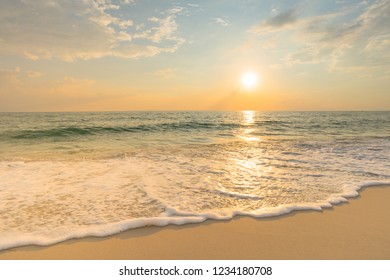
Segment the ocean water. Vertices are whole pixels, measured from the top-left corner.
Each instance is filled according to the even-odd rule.
[[[156,225],[196,223],[210,219],[227,220],[237,215],[260,217],[278,216],[299,209],[322,210],[356,195],[363,186],[390,183],[390,112],[245,112],[121,112],[99,113],[0,113],[0,250],[29,244],[46,245],[77,237],[110,235],[132,228]]]

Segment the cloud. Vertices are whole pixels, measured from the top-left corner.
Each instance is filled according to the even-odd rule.
[[[95,83],[95,81],[94,80],[86,79],[79,79],[67,76],[63,78],[63,81],[67,84],[65,85],[76,86],[82,86],[91,85]]]
[[[28,72],[27,70],[27,77],[30,78],[37,78],[43,76],[44,74],[40,72],[36,71],[29,70]]]
[[[198,4],[188,3],[187,5],[191,7],[194,7],[197,8],[201,6]]]
[[[223,18],[217,17],[219,18],[215,18],[214,17],[213,22],[222,26],[229,26],[230,24],[228,20]]]
[[[254,26],[250,29],[250,32],[258,34],[265,34],[267,33],[279,31],[283,29],[286,30],[286,27],[292,27],[297,21],[298,23],[297,9],[295,8],[291,8],[293,9],[290,9],[275,15],[266,20],[259,24]]]
[[[172,8],[169,11],[169,13],[174,14],[180,14],[187,13],[184,8],[179,6],[176,6]]]
[[[283,46],[289,45],[295,51],[289,51],[279,64],[274,65],[277,69],[282,66],[289,67],[298,64],[324,63],[329,71],[354,72],[377,70],[388,68],[390,64],[390,27],[389,23],[390,9],[390,2],[379,0],[370,4],[350,6],[337,12],[308,17],[298,17],[294,10],[287,11],[272,17],[258,25],[252,27],[249,31],[259,36],[264,36],[271,33],[288,32],[283,34]]]
[[[164,68],[159,70],[154,73],[155,76],[161,79],[165,79],[164,80],[172,78],[174,75],[175,69],[171,68]]]
[[[40,77],[44,75],[43,73],[36,71],[23,71],[20,67],[16,67],[13,69],[8,69],[0,68],[0,88],[3,94],[5,93],[2,91],[8,91],[12,89],[19,88],[20,88],[20,86],[28,84],[29,81],[25,79],[27,78],[31,79]]]
[[[124,4],[135,4],[135,0],[121,0],[121,3]]]
[[[321,58],[322,56],[320,53],[321,50],[317,48],[308,46],[310,47],[303,48],[298,50],[299,51],[292,52],[287,55],[285,59],[285,62],[287,66],[291,66],[297,64],[313,64],[322,62]]]
[[[288,9],[290,10],[285,11],[270,18],[263,23],[265,25],[275,27],[282,27],[293,23],[297,21],[298,17],[297,19],[296,10],[294,9]]]
[[[390,27],[389,23],[390,9],[390,1],[377,1],[369,6],[363,6],[360,15],[350,20],[346,20],[350,15],[348,11],[341,15],[336,15],[332,21],[325,21],[313,29],[313,23],[307,24],[305,29],[306,35],[301,38],[307,41],[310,37],[314,42],[310,44],[313,48],[317,48],[320,53],[327,49],[330,57],[329,70],[334,71],[342,71],[346,72],[370,70],[386,67],[390,64],[390,59],[389,55],[390,51]]]
[[[150,28],[142,33],[135,35],[134,38],[138,38],[145,39],[149,40],[155,43],[159,43],[164,40],[168,40],[175,41],[181,44],[182,42],[180,38],[176,37],[175,33],[177,29],[177,26],[174,15],[169,15],[168,17],[162,18],[153,17],[148,19],[151,22],[156,24],[156,26]]]
[[[185,40],[177,35],[178,29],[175,11],[167,11],[164,16],[150,21],[146,18],[134,20],[119,13],[124,6],[134,5],[136,1],[83,0],[85,1],[51,1],[37,0],[33,1],[25,0],[21,1],[3,0],[0,4],[0,55],[21,55],[31,60],[58,58],[67,61],[73,61],[79,59],[88,59],[109,56],[128,58],[136,58],[152,56],[162,53],[176,51]]]
[[[89,92],[85,90],[87,90],[94,84],[97,82],[95,80],[87,79],[80,79],[68,76],[67,76],[62,79],[62,80],[55,82],[55,83],[50,90],[52,94],[69,96],[73,96],[78,95],[82,91],[84,96]]]
[[[3,86],[8,85],[13,85],[13,86],[17,85],[17,86],[22,84],[21,80],[20,79],[20,75],[21,71],[20,67],[17,67],[13,69],[2,69],[0,68],[0,86],[1,90]]]
[[[339,13],[326,14],[328,15],[319,16],[309,19],[302,21],[299,26],[300,30],[299,36],[308,42],[312,41],[316,43],[321,43],[325,47],[329,46],[333,47],[339,45],[340,41],[346,42],[353,38],[362,26],[362,22],[358,19],[348,21],[342,20],[348,14]]]

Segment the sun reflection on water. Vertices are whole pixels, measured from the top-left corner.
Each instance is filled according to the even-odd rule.
[[[252,134],[254,130],[253,128],[246,127],[248,128],[243,129],[243,131],[241,135],[238,137],[246,141],[260,141],[260,138],[257,137],[252,135]],[[242,111],[243,117],[243,125],[248,126],[252,125],[255,121],[255,112],[253,111]]]
[[[257,147],[256,141],[260,141],[260,138],[255,136],[254,134],[256,130],[254,126],[256,114],[254,111],[242,111],[241,120],[241,128],[237,133],[237,137],[243,141],[238,146],[236,151],[231,158],[231,163],[228,167],[230,178],[224,182],[223,187],[224,187],[223,191],[226,193],[230,193],[240,197],[244,197],[251,200],[247,207],[253,207],[253,203],[258,204],[260,200],[263,196],[259,188],[261,184],[261,179],[264,174],[264,163],[260,153]],[[246,203],[249,201],[246,200],[241,202]],[[245,207],[242,204],[241,207]]]
[[[244,119],[244,123],[245,125],[249,125],[254,123],[254,119],[255,113],[254,111],[242,111],[242,112]]]

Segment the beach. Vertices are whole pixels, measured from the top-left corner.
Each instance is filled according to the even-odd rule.
[[[196,1],[87,0],[83,1],[21,1],[1,0],[0,5],[0,197],[0,260],[62,260],[222,260],[256,260],[371,260],[390,260],[390,57],[389,0],[355,1],[313,1],[308,5],[301,1]],[[28,270],[17,262],[16,270]],[[368,277],[356,269],[359,279]],[[316,269],[316,276],[327,269]]]
[[[195,259],[267,259],[274,260],[293,259],[304,260],[308,259],[353,260],[390,259],[390,210],[388,206],[390,199],[390,187],[380,186],[363,189],[358,197],[350,199],[346,202],[320,211],[295,211],[289,214],[277,217],[258,219],[247,217],[237,217],[229,221],[215,221],[211,220],[198,224],[189,224],[181,226],[151,227],[129,230],[113,236],[101,238],[91,237],[71,240],[45,247],[29,246],[0,251],[0,259],[30,260],[34,259],[45,260],[62,260],[71,259],[75,260],[120,259]]]

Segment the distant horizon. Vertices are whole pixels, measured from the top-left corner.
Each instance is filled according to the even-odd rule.
[[[289,112],[294,113],[294,112],[298,113],[313,112],[335,113],[340,112],[390,112],[390,109],[386,109],[384,110],[127,110],[119,111],[121,110],[115,111],[111,110],[103,111],[0,111],[0,115],[2,113],[115,113],[138,112],[243,112],[247,111],[252,112],[265,112],[263,113],[272,112],[284,112],[288,113]]]

